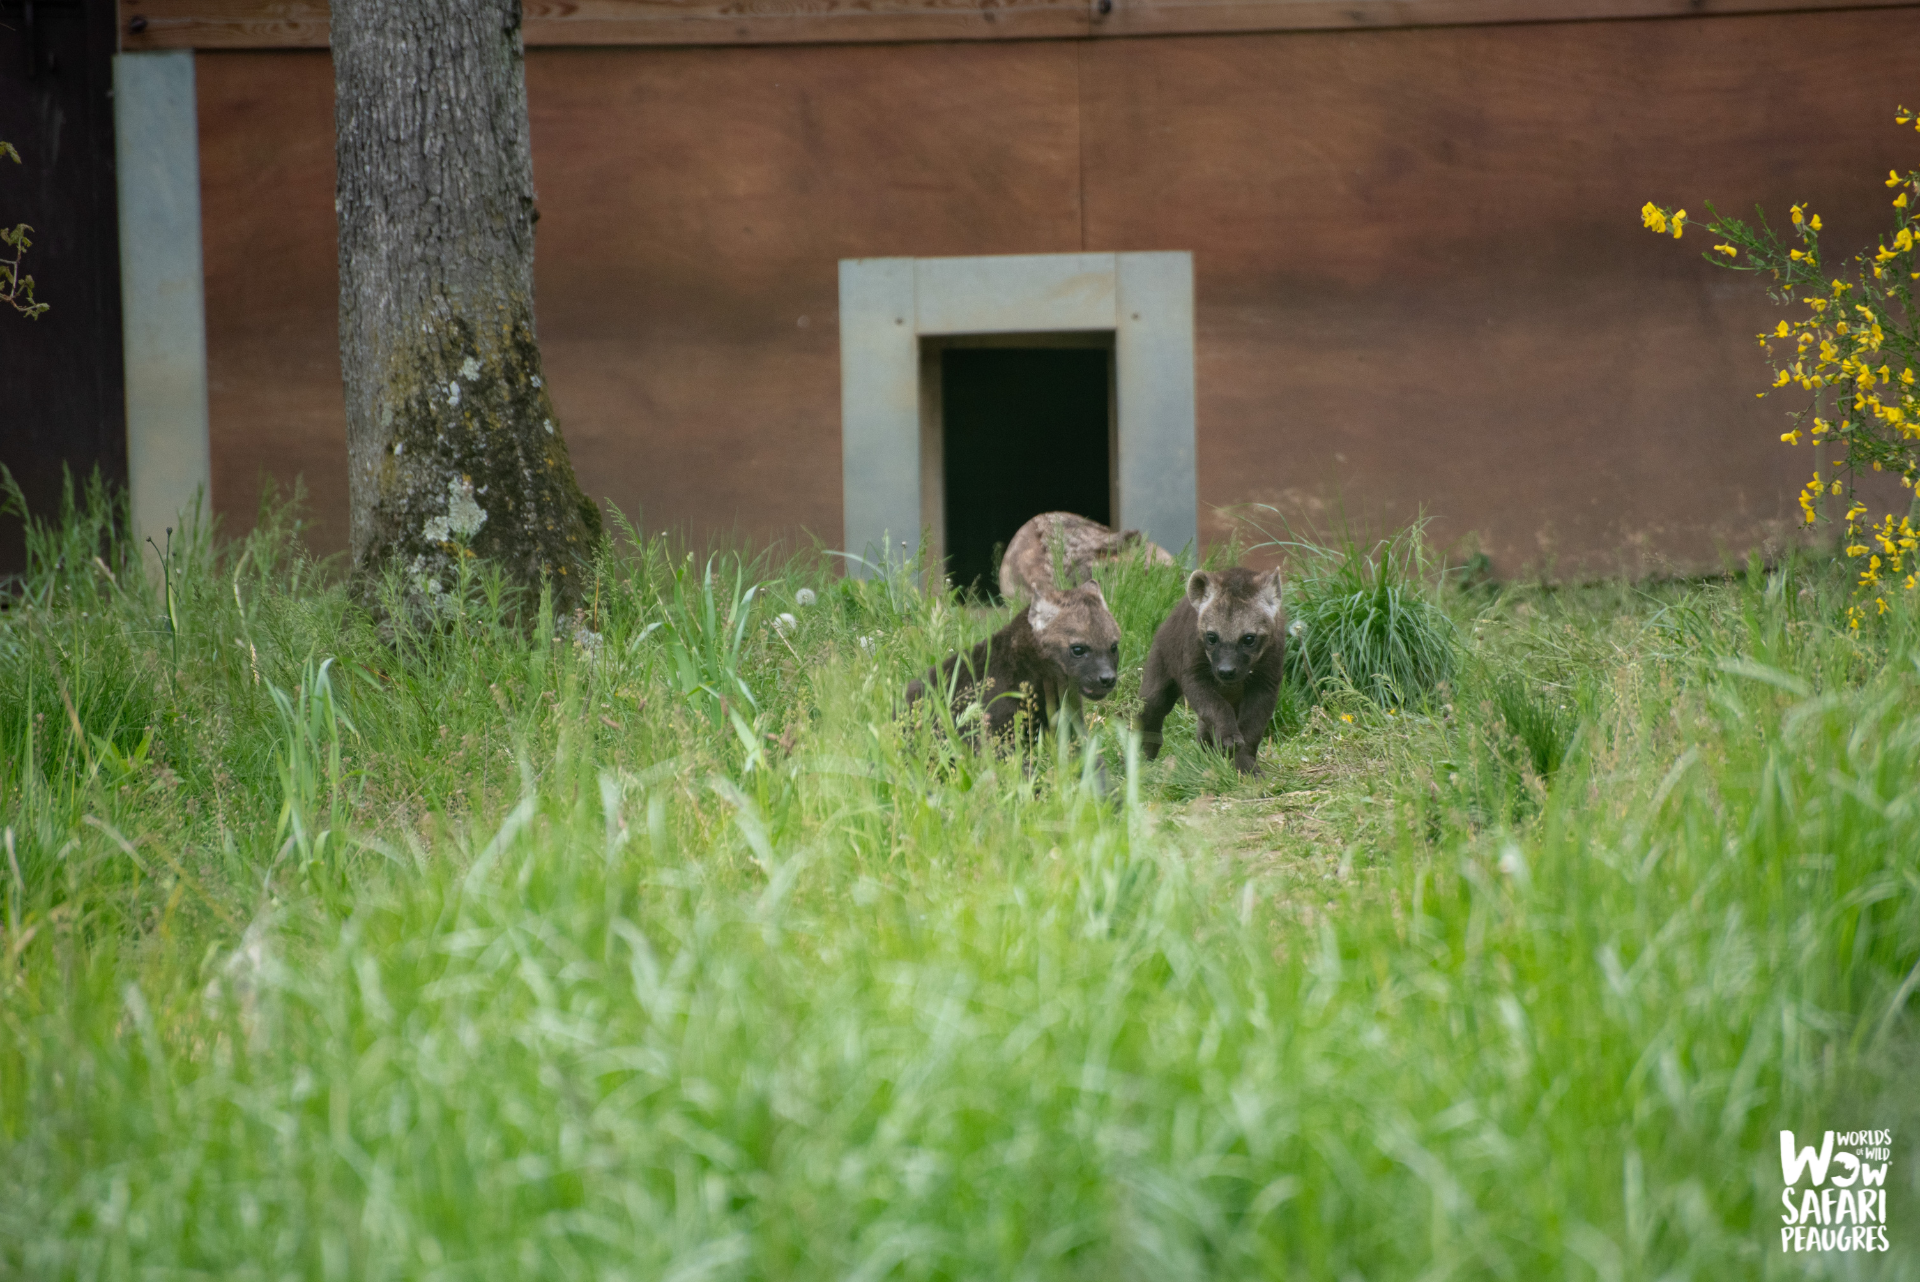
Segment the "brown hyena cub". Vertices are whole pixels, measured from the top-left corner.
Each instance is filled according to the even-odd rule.
[[[1026,712],[1025,739],[1029,745],[1051,726],[1053,713],[1063,707],[1076,712],[1082,699],[1101,700],[1116,684],[1120,633],[1097,584],[1089,583],[1066,592],[1043,592],[999,631],[964,654],[955,654],[907,687],[906,697],[909,707],[931,691],[953,690],[952,708],[956,714],[977,698],[983,706],[988,733],[996,739],[1009,731],[1018,713]]]
[[[1096,564],[1111,562],[1144,546],[1150,563],[1172,565],[1175,558],[1135,530],[1118,532],[1082,516],[1066,512],[1046,512],[1029,520],[1015,533],[1002,558],[998,577],[1002,594],[1006,599],[1033,598],[1042,590],[1073,586],[1089,579]],[[1055,571],[1056,555],[1061,573],[1056,580]]]
[[[1275,709],[1283,672],[1285,633],[1278,570],[1260,573],[1238,566],[1218,572],[1196,571],[1188,580],[1187,593],[1155,633],[1142,679],[1143,708],[1138,724],[1146,757],[1155,758],[1162,744],[1161,725],[1183,696],[1197,714],[1199,742],[1229,752],[1241,773],[1257,773],[1256,751]]]

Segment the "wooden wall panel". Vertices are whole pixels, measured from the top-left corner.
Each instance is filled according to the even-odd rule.
[[[348,537],[344,404],[339,368],[337,255],[334,213],[333,77],[326,53],[199,54],[195,68],[200,113],[203,246],[208,353],[210,438],[215,510],[229,535],[252,528],[263,483],[269,479],[289,493],[297,480],[309,494],[310,544],[322,554],[345,550]]]
[[[1425,508],[1443,540],[1477,531],[1504,573],[1707,568],[1783,526],[1811,455],[1777,445],[1783,403],[1752,398],[1765,373],[1751,335],[1775,316],[1751,285],[1640,229],[1636,211],[1646,198],[1735,209],[1814,198],[1836,246],[1859,242],[1885,211],[1877,174],[1914,163],[1913,134],[1890,123],[1920,37],[1920,10],[1651,22],[1054,42],[533,51],[527,60],[539,202],[537,316],[554,394],[583,485],[657,527],[763,538],[840,530],[836,261],[839,257],[1187,249],[1197,256],[1200,478],[1202,506],[1273,502],[1294,518],[1400,521]],[[345,545],[344,461],[335,344],[330,78],[324,53],[203,53],[200,64],[217,505],[235,529],[249,521],[259,472],[306,475],[325,547]]]
[[[647,46],[1034,39],[1295,30],[1348,29],[1524,22],[1560,22],[1801,10],[1911,6],[1915,0],[750,0],[525,0],[523,32],[528,46]],[[125,48],[326,48],[329,40],[328,0],[118,0]]]
[[[662,51],[557,51],[529,55],[529,90],[541,218],[537,251],[537,307],[543,351],[570,448],[588,483],[656,528],[736,529],[755,538],[807,529],[836,542],[841,529],[837,261],[846,256],[1071,251],[1080,239],[1075,51],[1070,45],[1037,44]]]
[[[1812,467],[1811,451],[1778,445],[1784,400],[1753,398],[1767,374],[1752,335],[1778,317],[1753,280],[1705,267],[1701,233],[1679,246],[1642,230],[1636,211],[1645,200],[1738,211],[1812,198],[1829,223],[1828,246],[1855,246],[1884,221],[1886,170],[1915,163],[1914,136],[1891,123],[1920,41],[1920,13],[1906,11],[1623,23],[1121,42],[1088,46],[1084,65],[1088,248],[1191,248],[1196,252],[1202,504],[1273,503],[1294,519],[1402,522],[1424,508],[1443,542],[1476,530],[1506,574],[1534,564],[1574,575],[1644,567],[1710,568],[1791,519],[1790,493]]]
[[[583,486],[648,523],[763,538],[809,530],[835,540],[841,527],[836,262],[858,255],[1054,252],[1079,248],[1077,67],[1072,45],[1026,44],[784,49],[536,52],[527,60],[537,192],[536,317],[553,395]],[[228,53],[200,55],[217,505],[235,530],[251,519],[262,465],[284,481],[304,471],[326,548],[345,546],[344,431],[336,352],[330,76],[325,55]]]

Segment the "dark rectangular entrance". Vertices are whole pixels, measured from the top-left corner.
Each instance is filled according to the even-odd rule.
[[[1039,513],[1061,509],[1111,524],[1112,463],[1112,346],[1103,336],[1086,335],[1076,345],[954,346],[938,351],[945,566],[955,589],[993,599],[997,597],[998,555],[1022,524]]]

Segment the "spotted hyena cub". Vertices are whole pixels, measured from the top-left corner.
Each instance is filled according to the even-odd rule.
[[[1033,599],[1041,590],[1074,586],[1089,579],[1096,565],[1113,561],[1144,547],[1151,563],[1172,565],[1175,558],[1135,530],[1118,532],[1082,516],[1066,512],[1048,512],[1030,519],[1015,534],[1000,562],[999,581],[1003,597]],[[1056,560],[1061,574],[1055,577]]]
[[[907,687],[906,697],[909,707],[931,692],[952,691],[952,707],[956,714],[977,699],[983,706],[988,734],[996,739],[1012,731],[1017,714],[1025,711],[1024,737],[1028,746],[1052,726],[1052,717],[1063,707],[1076,715],[1082,699],[1101,700],[1115,688],[1121,635],[1097,583],[1088,583],[1065,592],[1043,591],[1002,629],[963,654],[953,655]]]
[[[1183,696],[1197,714],[1199,742],[1229,752],[1241,773],[1256,773],[1257,748],[1274,712],[1283,673],[1285,633],[1278,570],[1258,573],[1241,566],[1217,572],[1196,571],[1188,580],[1186,595],[1157,630],[1145,666],[1142,684],[1143,709],[1138,724],[1147,758],[1156,757],[1162,743],[1161,725]]]

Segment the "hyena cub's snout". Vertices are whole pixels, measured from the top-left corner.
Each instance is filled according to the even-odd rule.
[[[1102,700],[1116,686],[1119,644],[1116,638],[1104,649],[1095,648],[1097,643],[1076,642],[1069,647],[1069,671],[1085,698]]]
[[[1242,682],[1252,670],[1265,648],[1267,639],[1264,631],[1246,631],[1237,636],[1223,636],[1216,630],[1208,629],[1202,639],[1216,679],[1227,686]]]

